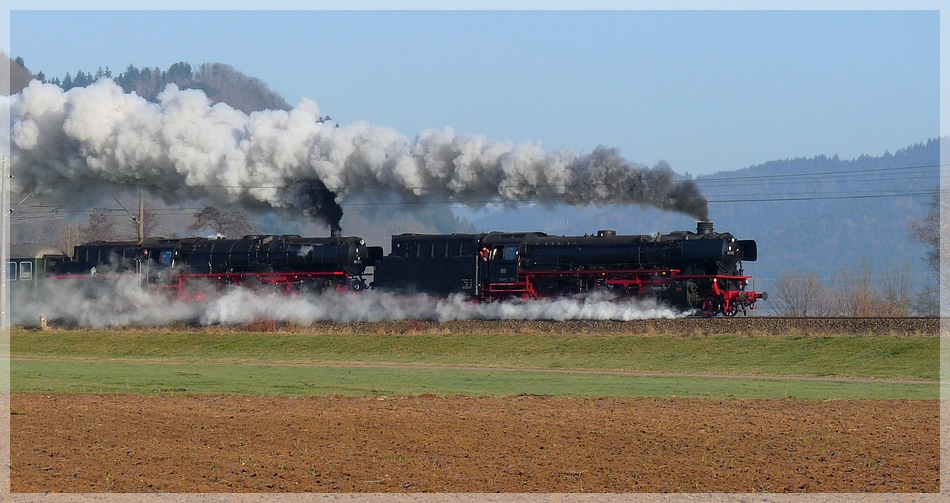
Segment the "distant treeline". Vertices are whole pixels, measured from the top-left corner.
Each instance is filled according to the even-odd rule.
[[[155,101],[168,84],[174,84],[183,89],[201,89],[214,103],[223,102],[246,113],[269,109],[290,110],[290,106],[281,95],[273,91],[260,79],[248,76],[226,64],[218,63],[204,63],[193,68],[191,64],[184,62],[175,63],[166,70],[145,67],[138,68],[131,64],[120,74],[114,75],[108,66],[98,68],[95,72],[79,70],[73,76],[69,73],[62,77],[47,77],[43,71],[31,73],[22,58],[18,57],[13,60],[16,71],[11,72],[11,93],[17,93],[33,79],[55,85],[67,90],[76,87],[85,87],[103,78],[111,78],[127,93],[133,92],[150,101]]]

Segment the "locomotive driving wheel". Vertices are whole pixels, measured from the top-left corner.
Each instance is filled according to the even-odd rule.
[[[722,304],[720,299],[713,295],[707,295],[703,300],[701,304],[701,309],[705,317],[713,317],[722,312]]]
[[[364,280],[360,278],[356,278],[351,281],[350,287],[352,291],[362,291],[368,288]]]

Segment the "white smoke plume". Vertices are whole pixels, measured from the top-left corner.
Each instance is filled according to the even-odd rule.
[[[213,105],[201,90],[181,90],[170,84],[153,104],[134,94],[125,94],[112,80],[104,79],[92,85],[67,91],[36,81],[10,99],[13,182],[15,191],[68,204],[87,202],[118,186],[140,186],[170,203],[201,199],[211,204],[271,208],[314,217],[337,229],[342,213],[341,202],[354,193],[394,193],[405,201],[444,200],[480,207],[488,203],[531,200],[547,204],[631,204],[681,212],[702,220],[707,218],[707,204],[692,181],[680,181],[665,162],[651,168],[623,160],[615,150],[601,147],[582,155],[564,151],[545,152],[536,144],[492,141],[480,136],[456,135],[451,128],[422,131],[413,142],[393,129],[360,122],[343,126],[322,119],[316,102],[305,98],[291,111],[271,110],[246,114],[221,103]]]
[[[400,295],[371,291],[352,293],[329,292],[322,294],[290,295],[239,288],[222,292],[206,291],[207,297],[204,301],[180,300],[144,289],[134,275],[101,278],[77,278],[52,280],[41,283],[37,295],[22,290],[13,292],[11,303],[11,324],[15,326],[36,326],[41,315],[50,322],[83,327],[161,326],[176,322],[195,323],[202,325],[242,325],[260,318],[304,325],[316,322],[375,322],[405,320],[453,321],[460,320],[608,320],[626,321],[638,319],[682,317],[686,314],[650,301],[620,300],[601,294],[584,297],[484,303],[475,303],[462,296],[439,298],[422,295]]]
[[[36,326],[40,316],[45,316],[48,321],[73,326],[97,328],[131,326],[158,326],[174,322],[196,319],[200,316],[201,310],[197,303],[175,301],[164,295],[153,293],[142,287],[139,278],[127,274],[98,278],[84,277],[40,281],[36,286],[36,292],[26,288],[11,288],[11,326]]]

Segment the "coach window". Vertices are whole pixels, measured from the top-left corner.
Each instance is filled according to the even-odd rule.
[[[17,276],[17,267],[15,262],[7,262],[8,279],[12,281],[12,280],[16,280]]]
[[[32,278],[32,262],[20,262],[20,281],[30,281]]]

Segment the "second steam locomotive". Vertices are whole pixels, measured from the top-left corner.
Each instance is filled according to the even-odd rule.
[[[343,237],[336,233],[324,239],[289,235],[251,235],[238,239],[191,238],[177,239],[152,238],[141,242],[94,242],[77,246],[72,257],[49,255],[19,256],[11,249],[12,282],[35,282],[39,278],[137,273],[149,287],[186,295],[192,285],[262,285],[286,291],[322,291],[330,288],[353,290],[373,289],[403,293],[424,293],[439,296],[462,294],[475,300],[532,299],[607,291],[620,297],[657,298],[677,308],[697,311],[707,316],[744,314],[767,295],[748,288],[752,277],[743,274],[742,262],[758,258],[754,240],[737,240],[732,234],[716,232],[711,221],[700,221],[696,230],[649,235],[620,235],[606,230],[583,236],[552,236],[539,232],[432,235],[414,234],[393,235],[391,252],[385,256],[381,247],[368,245],[359,237]],[[25,280],[16,274],[29,262],[31,274]]]

